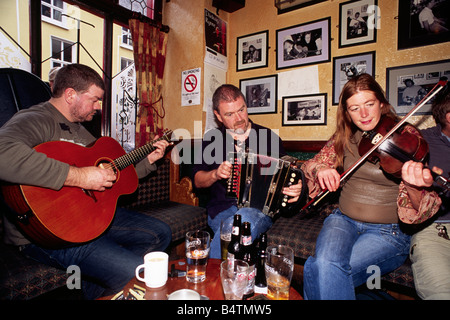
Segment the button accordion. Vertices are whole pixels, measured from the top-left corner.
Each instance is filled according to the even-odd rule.
[[[287,201],[291,198],[283,194],[282,188],[297,184],[302,181],[304,186],[304,176],[303,172],[300,168],[300,162],[295,158],[289,156],[285,156],[280,159],[252,153],[244,152],[230,152],[228,156],[228,160],[232,165],[232,172],[230,177],[227,182],[226,197],[237,198],[237,204],[239,208],[246,207],[252,207],[260,210],[266,215],[273,217],[279,213],[281,209],[287,206]]]

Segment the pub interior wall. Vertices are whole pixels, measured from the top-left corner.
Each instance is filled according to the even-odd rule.
[[[380,28],[377,32],[377,42],[344,48],[339,48],[339,4],[347,1],[327,1],[278,15],[273,0],[246,0],[245,7],[232,13],[219,10],[218,16],[227,22],[228,69],[226,78],[228,83],[238,86],[241,79],[272,75],[292,69],[276,70],[276,30],[325,18],[331,16],[331,62],[317,64],[320,93],[328,93],[327,114],[327,124],[318,126],[282,126],[281,97],[278,98],[277,114],[250,115],[251,119],[260,124],[277,130],[282,140],[327,140],[335,130],[336,112],[337,106],[332,104],[333,57],[375,51],[375,77],[382,87],[386,90],[386,68],[449,59],[449,42],[401,50],[397,50],[398,1],[386,0],[378,0],[381,16]],[[203,71],[205,49],[204,30],[204,12],[205,8],[217,15],[216,8],[212,7],[212,0],[196,0],[200,5],[192,5],[192,1],[173,0],[164,3],[163,22],[171,27],[168,40],[163,95],[166,114],[164,121],[165,126],[171,129],[184,128],[195,138],[201,138],[205,121],[203,106],[204,81],[202,76],[200,105],[192,106],[181,106],[181,75],[182,71],[200,67]],[[236,72],[236,38],[265,30],[269,30],[268,67]],[[420,128],[434,125],[434,120],[429,116],[413,116],[410,121]]]

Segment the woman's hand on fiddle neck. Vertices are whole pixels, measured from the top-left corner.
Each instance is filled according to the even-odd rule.
[[[432,186],[434,180],[429,168],[424,167],[423,163],[411,161],[408,161],[403,164],[402,169],[402,179],[407,187],[413,187],[419,189],[421,189]],[[436,167],[432,169],[437,171],[441,169]]]
[[[408,161],[403,164],[402,169],[402,179],[407,191],[411,201],[413,207],[417,210],[419,210],[423,190],[431,186],[434,180],[432,175],[430,169],[424,167],[423,163],[411,161]],[[436,172],[443,171],[440,169],[435,167],[432,169]]]

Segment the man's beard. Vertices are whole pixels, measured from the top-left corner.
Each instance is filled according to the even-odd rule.
[[[240,122],[235,123],[234,128],[232,130],[235,134],[239,134],[240,135],[245,133],[247,129],[247,127],[243,128],[241,125],[245,124],[245,120],[238,121]]]

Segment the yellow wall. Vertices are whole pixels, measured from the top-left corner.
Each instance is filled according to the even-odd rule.
[[[201,105],[185,107],[181,107],[181,75],[182,71],[201,67],[203,72],[203,62],[205,49],[204,30],[204,9],[206,8],[211,11],[215,12],[211,6],[212,0],[195,0],[196,5],[192,5],[192,1],[180,0],[171,0],[169,3],[164,2],[163,23],[170,26],[167,48],[166,62],[164,74],[163,96],[166,115],[164,122],[164,126],[173,130],[180,128],[187,129],[194,136],[194,121],[201,121],[205,122],[202,110],[203,106],[203,78],[201,89]],[[201,134],[195,138],[201,138]],[[219,16],[224,19],[222,14]]]
[[[21,47],[29,53],[30,52],[29,31],[29,5],[28,0],[2,0],[0,3],[0,23],[2,27],[15,41],[19,43]],[[19,10],[19,14],[17,14],[17,9]],[[25,53],[24,56],[28,58]]]
[[[375,77],[384,89],[386,82],[386,68],[390,67],[449,59],[450,45],[446,43],[397,51],[397,31],[398,1],[386,0],[377,0],[381,13],[381,29],[377,30],[377,43],[338,49],[339,39],[339,4],[346,1],[328,1],[283,14],[278,16],[272,0],[246,0],[245,7],[230,14],[219,10],[219,17],[228,22],[228,63],[227,82],[239,86],[240,79],[270,75],[295,69],[276,70],[275,50],[276,46],[276,30],[331,16],[331,62],[318,64],[320,91],[328,93],[328,105],[327,126],[303,126],[281,127],[281,100],[277,101],[279,114],[259,115],[250,116],[255,122],[279,130],[280,137],[285,140],[327,140],[335,129],[336,106],[332,106],[332,61],[334,57],[376,50]],[[164,5],[164,23],[170,26],[164,85],[164,104],[166,111],[165,126],[172,129],[185,128],[194,134],[194,121],[205,120],[205,115],[201,106],[181,107],[181,71],[202,66],[205,48],[204,33],[204,8],[216,13],[211,0],[196,0],[199,4],[203,1],[205,6],[192,5],[192,1],[172,0]],[[236,38],[241,36],[269,29],[269,66],[265,68],[236,72]],[[426,121],[419,126],[428,126],[435,122],[428,116]],[[416,123],[423,117],[413,117],[410,122]],[[203,95],[200,102],[203,104]]]

